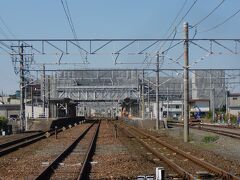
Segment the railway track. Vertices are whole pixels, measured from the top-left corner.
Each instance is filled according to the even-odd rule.
[[[205,131],[214,133],[226,136],[237,139],[240,139],[240,133],[233,132],[227,131],[216,129],[207,128],[201,125],[196,126],[198,127],[192,127],[190,128],[197,129]]]
[[[43,132],[39,132],[35,134],[12,140],[10,140],[6,142],[0,144],[0,157],[12,152],[13,152],[21,148],[34,143],[41,140],[42,139],[46,138],[55,134],[55,130],[50,130]],[[61,132],[63,130],[62,128],[58,128],[57,130],[56,128],[57,133]]]
[[[44,179],[48,179],[52,178],[59,179],[85,179],[88,175],[88,171],[89,166],[88,162],[92,155],[95,145],[98,132],[99,131],[100,121],[97,124],[96,121],[95,121],[76,138],[73,143],[66,148],[62,153],[58,155],[58,157],[53,160],[36,178],[37,180]]]
[[[120,125],[121,129],[126,132],[129,136],[133,137],[145,147],[149,151],[161,160],[166,162],[169,166],[173,168],[176,173],[183,179],[190,179],[203,178],[210,177],[216,179],[225,179],[240,180],[240,177],[234,175],[227,172],[226,171],[211,164],[190,154],[181,150],[177,147],[171,145],[154,136],[150,135],[142,130],[128,125]]]
[[[23,147],[34,143],[42,139],[46,138],[45,132],[41,132],[30,136],[25,137],[10,141],[0,144],[0,157],[7,154],[12,152],[18,150],[18,149]],[[49,132],[50,135],[54,133],[50,131]]]
[[[197,124],[193,126],[189,126],[190,128],[195,129],[201,130],[203,131],[210,132],[221,135],[226,136],[237,139],[240,139],[240,131],[239,133],[235,132],[233,132],[229,131],[233,129],[234,128],[229,128],[220,126],[212,126],[201,124]],[[173,122],[169,123],[169,125],[178,126],[183,126],[183,124],[181,123],[171,123]],[[225,130],[223,129],[225,128]],[[217,128],[219,129],[216,129]]]

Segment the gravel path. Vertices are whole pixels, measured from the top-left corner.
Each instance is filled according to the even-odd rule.
[[[140,144],[137,144],[135,140],[131,141],[127,136],[118,130],[118,138],[115,138],[115,133],[113,124],[106,122],[108,121],[102,121],[97,142],[97,146],[95,154],[92,160],[92,166],[91,170],[90,179],[134,179],[140,175],[151,175],[155,174],[155,167],[159,167],[159,161],[154,162],[152,157],[150,157],[146,154],[146,150],[142,149]]]

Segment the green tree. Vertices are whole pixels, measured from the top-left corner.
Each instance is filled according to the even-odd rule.
[[[4,116],[0,116],[0,129],[4,129],[7,125],[7,121],[8,122],[6,118]]]

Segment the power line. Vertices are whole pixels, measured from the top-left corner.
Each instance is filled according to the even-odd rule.
[[[74,25],[72,23],[70,14],[68,14],[69,9],[68,11],[67,8],[64,6],[66,6],[63,1],[64,0],[61,0],[62,5],[66,16],[71,30],[73,34],[74,38],[76,38],[76,35]],[[66,4],[66,1],[65,2]]]
[[[184,19],[189,13],[195,5],[196,4],[198,0],[195,0],[190,7],[183,17],[182,17],[178,23],[175,27],[173,31],[171,32],[167,38],[167,39],[175,32],[178,27],[182,22]],[[164,42],[160,48],[159,51],[160,51],[163,46],[164,46],[166,42]]]
[[[189,13],[195,5],[196,4],[198,0],[195,0],[184,15],[180,20],[173,30],[167,37],[168,40],[173,34],[174,32],[174,35],[172,39],[174,39],[170,42],[170,46],[168,47],[171,47],[172,43],[172,42],[175,38],[177,32],[176,32],[178,27],[182,22],[184,19]],[[174,22],[176,18],[177,19],[180,13],[185,6],[187,1],[185,1],[179,12],[174,20]],[[167,41],[163,42],[159,49],[156,51],[160,51],[166,43],[166,42]],[[153,58],[155,57],[150,57],[152,58],[148,61],[151,63]]]
[[[217,10],[225,1],[226,0],[222,0],[209,14],[196,23],[196,24],[191,27],[192,28],[196,27],[197,26],[203,22],[205,20]]]
[[[0,31],[3,36],[7,39],[8,39],[8,36],[3,29],[3,28],[0,27]]]
[[[12,31],[10,29],[1,16],[0,15],[0,19],[2,23],[5,27],[10,35],[14,37],[15,39],[16,37]]]
[[[74,24],[72,20],[71,15],[67,1],[65,0],[64,1],[63,3],[63,1],[63,0],[61,0],[62,5],[66,16],[71,30],[74,38],[76,40],[78,39],[75,29]],[[84,57],[82,53],[81,49],[79,49],[79,52],[82,58],[83,60],[84,58]],[[79,42],[77,40],[77,44],[80,48]],[[64,3],[65,2],[65,5]]]
[[[176,27],[177,27],[181,24],[184,19],[189,13],[195,5],[196,4],[198,0],[195,0],[186,13],[181,19],[179,22]]]
[[[184,8],[186,5],[188,0],[185,0],[182,6],[178,12],[176,16],[173,21],[164,35],[164,38],[166,36],[169,31],[173,26],[176,21]]]
[[[71,15],[67,1],[65,0],[65,2],[67,10],[69,16],[70,22],[72,26],[73,30],[73,33],[75,37],[75,39],[77,39],[77,35],[75,29],[71,16]]]
[[[206,30],[201,31],[200,33],[207,32],[211,31],[219,27],[224,24],[235,16],[240,12],[240,9],[233,14],[227,18],[222,22]]]

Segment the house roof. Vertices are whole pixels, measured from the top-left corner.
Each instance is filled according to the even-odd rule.
[[[211,100],[207,99],[190,99],[189,102],[195,102],[202,101],[209,102]]]
[[[20,110],[20,104],[1,104],[0,106],[0,110]]]
[[[240,97],[240,93],[230,93],[228,97]]]

